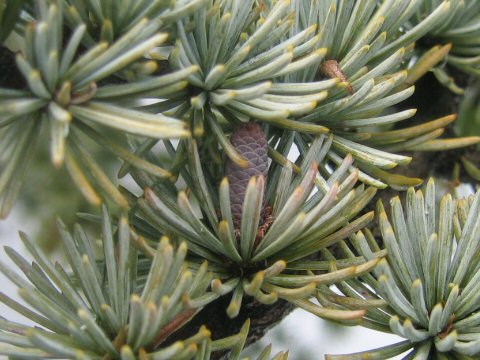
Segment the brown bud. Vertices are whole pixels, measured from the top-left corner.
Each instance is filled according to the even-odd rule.
[[[353,89],[346,76],[341,69],[338,62],[335,60],[328,60],[326,61],[320,65],[319,70],[321,74],[330,78],[338,78],[343,82],[344,82],[348,83],[347,90],[350,94],[353,94]]]

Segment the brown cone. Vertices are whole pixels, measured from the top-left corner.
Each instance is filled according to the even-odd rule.
[[[267,142],[260,124],[250,122],[242,125],[236,128],[231,137],[231,143],[242,156],[250,162],[247,168],[241,168],[229,159],[227,159],[225,170],[230,186],[230,198],[232,215],[235,229],[239,229],[241,223],[243,203],[249,179],[253,176],[263,176],[266,181],[268,170],[268,165]]]

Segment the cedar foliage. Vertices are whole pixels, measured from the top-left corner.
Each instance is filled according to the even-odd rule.
[[[431,176],[476,185],[480,179],[479,144],[480,2],[461,0],[24,0],[0,0],[0,133],[0,216],[7,217],[18,197],[29,193],[20,186],[25,175],[60,174],[35,212],[58,211],[55,203],[82,196],[91,210],[79,214],[84,224],[70,228],[58,219],[58,233],[65,250],[65,262],[53,262],[49,254],[22,232],[19,237],[34,259],[31,263],[11,247],[4,249],[18,270],[0,261],[0,271],[19,288],[20,301],[1,293],[0,301],[35,323],[34,327],[0,317],[0,353],[14,359],[194,359],[241,358],[243,347],[257,340],[295,307],[343,325],[360,325],[405,338],[397,344],[356,354],[325,356],[329,359],[389,358],[402,353],[413,359],[476,358],[480,352],[480,256],[480,192],[463,199],[449,193],[441,197]],[[288,352],[273,354],[267,346],[256,359],[287,359]],[[130,178],[130,184],[119,186],[109,168],[118,167],[117,178]],[[61,213],[79,211],[70,202]]]

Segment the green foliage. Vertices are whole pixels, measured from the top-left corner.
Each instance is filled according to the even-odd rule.
[[[478,81],[471,86],[467,90],[463,99],[460,110],[460,115],[457,123],[456,124],[456,130],[460,135],[465,136],[472,136],[480,134],[480,117],[479,98],[480,96],[478,88]]]
[[[446,18],[449,2],[444,2],[423,23],[401,36],[397,27],[412,16],[419,3],[414,6],[408,1],[385,2],[379,9],[373,1],[336,1],[326,2],[312,1],[279,1],[264,8],[260,6],[252,13],[247,11],[253,2],[247,6],[234,1],[228,1],[222,6],[210,0],[211,9],[206,7],[178,24],[179,40],[169,60],[175,70],[198,64],[201,70],[189,76],[191,91],[186,98],[159,104],[156,111],[165,110],[165,105],[182,108],[189,114],[192,132],[196,137],[212,131],[231,160],[241,165],[243,160],[230,145],[219,123],[223,126],[253,119],[268,123],[270,127],[278,127],[305,134],[319,134],[329,130],[334,134],[332,147],[325,160],[335,167],[339,165],[346,154],[351,153],[357,161],[361,180],[377,187],[392,186],[402,188],[419,184],[421,180],[402,177],[393,177],[383,170],[410,163],[411,158],[389,153],[400,150],[419,150],[441,134],[440,128],[454,118],[430,122],[421,128],[414,127],[398,134],[386,131],[385,126],[410,118],[415,114],[415,108],[396,113],[382,114],[387,107],[394,105],[413,94],[413,86],[408,87],[407,74],[402,68],[406,48],[427,31],[431,30]],[[324,58],[336,60],[345,78],[314,80],[318,65]],[[311,142],[311,135],[303,135],[303,141]],[[396,14],[405,10],[404,15],[397,20]],[[273,148],[279,138],[274,137],[271,143]],[[434,144],[437,149],[443,145],[442,141]],[[295,142],[298,147],[301,140],[296,136]]]
[[[179,19],[199,9],[203,4],[203,0],[156,1],[144,0],[135,1],[129,0],[120,2],[113,0],[94,1],[90,0],[66,0],[67,6],[65,10],[65,18],[71,29],[86,23],[88,34],[83,40],[85,46],[93,46],[98,39],[111,43],[116,39],[127,32],[134,27],[145,18],[155,22],[160,23],[163,28],[167,27]]]
[[[270,191],[264,194],[264,179],[252,177],[248,185],[244,201],[241,227],[238,236],[234,230],[229,195],[229,184],[226,177],[222,180],[217,193],[213,182],[204,174],[195,141],[190,143],[188,152],[194,156],[183,176],[195,198],[189,197],[185,192],[165,187],[163,183],[146,182],[139,176],[141,188],[145,188],[144,196],[138,200],[137,219],[132,220],[140,232],[150,239],[149,243],[153,245],[160,234],[167,234],[174,239],[186,241],[192,253],[192,265],[206,258],[213,273],[212,291],[220,295],[235,292],[226,313],[233,317],[237,316],[244,295],[254,296],[260,303],[272,304],[280,297],[289,301],[307,298],[314,292],[316,284],[330,284],[346,277],[355,276],[372,268],[377,261],[369,262],[363,266],[325,275],[295,275],[287,270],[291,261],[305,259],[368,224],[374,213],[368,213],[349,223],[375,195],[375,188],[364,189],[364,185],[354,188],[359,172],[347,173],[353,159],[348,155],[336,173],[326,180],[318,174],[317,163],[321,163],[331,144],[332,140],[323,136],[316,139],[310,149],[299,158],[300,167],[288,162],[282,167],[277,166],[270,173],[265,185]],[[259,234],[260,218],[264,201],[272,205],[273,222],[269,224],[265,236]],[[315,186],[318,191],[312,198],[307,198]],[[299,174],[293,175],[292,166],[298,168]],[[356,206],[348,206],[353,201]],[[199,213],[194,204],[199,206]],[[339,318],[345,314],[338,314]]]
[[[480,4],[474,1],[456,0],[451,1],[450,10],[448,16],[443,23],[433,29],[429,33],[435,40],[444,43],[452,43],[452,49],[446,59],[448,63],[462,71],[476,75],[480,75],[480,43],[479,39],[480,31],[479,23],[480,15]],[[415,15],[414,21],[419,22],[436,7],[439,1],[435,0],[426,0],[421,6]]]
[[[142,18],[112,45],[103,40],[97,44],[92,44],[90,50],[79,56],[81,43],[87,28],[83,23],[75,26],[68,41],[63,46],[63,7],[61,2],[54,2],[49,6],[43,1],[37,4],[36,21],[27,23],[24,28],[24,51],[16,56],[17,66],[29,85],[27,90],[0,89],[2,98],[0,122],[5,137],[15,141],[2,143],[3,152],[9,154],[1,179],[2,209],[3,217],[8,213],[18,192],[21,178],[39,140],[40,128],[44,123],[48,123],[50,138],[50,151],[53,164],[58,167],[65,161],[71,176],[89,200],[97,204],[101,201],[84,172],[92,174],[99,187],[120,206],[126,206],[125,201],[88,153],[81,138],[85,134],[106,147],[128,162],[135,161],[139,165],[162,177],[168,176],[168,172],[150,165],[109,141],[88,126],[93,123],[134,134],[158,138],[188,136],[189,132],[181,121],[161,114],[153,115],[113,104],[112,100],[117,100],[126,94],[118,90],[113,97],[110,89],[97,86],[99,81],[134,64],[145,52],[165,41],[168,35],[159,31],[162,22]],[[142,82],[134,82],[127,95],[131,96],[133,92],[144,92],[154,87],[161,93],[165,85],[180,81],[189,71],[179,74],[173,73],[160,78],[160,85]],[[73,131],[72,127],[81,129],[84,134]]]
[[[391,186],[401,189],[421,183],[421,179],[392,176],[384,170],[409,163],[410,157],[389,153],[401,150],[435,150],[463,146],[479,140],[474,138],[463,141],[434,140],[453,117],[437,120],[397,133],[388,131],[388,126],[414,116],[415,109],[385,113],[386,109],[402,101],[414,92],[404,66],[405,56],[412,57],[413,41],[432,31],[449,16],[449,2],[445,1],[431,9],[431,13],[402,35],[398,29],[419,11],[420,1],[387,1],[378,7],[375,1],[333,1],[328,2],[286,1],[260,3],[228,1],[224,2],[195,0],[175,2],[135,2],[95,1],[43,1],[33,4],[26,2],[18,24],[23,50],[17,56],[17,65],[28,84],[27,90],[0,89],[2,96],[0,122],[6,137],[17,141],[2,143],[3,153],[8,154],[0,183],[3,217],[9,212],[19,190],[22,176],[38,141],[42,124],[48,123],[52,163],[59,167],[65,162],[72,179],[91,203],[98,204],[103,196],[121,207],[127,207],[126,201],[90,155],[84,141],[86,136],[106,147],[124,161],[162,178],[169,178],[173,174],[163,167],[155,166],[108,140],[111,135],[102,136],[105,129],[154,138],[175,138],[193,136],[207,139],[211,150],[219,144],[230,158],[240,166],[246,162],[229,142],[227,134],[235,124],[253,119],[265,122],[272,130],[271,148],[293,129],[301,134],[291,144],[311,143],[313,135],[332,131],[333,145],[324,162],[336,168],[348,152],[355,158],[360,180],[377,187]],[[320,71],[320,79],[316,82],[316,69],[325,58],[338,63],[338,69]],[[136,151],[141,153],[156,142],[147,139]],[[128,80],[128,84],[102,84],[113,78]],[[16,12],[15,1],[5,7],[5,15]],[[152,97],[162,100],[149,105],[143,105]],[[11,28],[9,21],[4,21],[6,34]],[[69,28],[69,37],[64,36],[64,24]],[[169,71],[156,71],[166,66]]]
[[[410,355],[420,359],[442,356],[449,358],[463,355],[473,357],[479,353],[478,331],[479,285],[478,281],[480,230],[478,213],[480,194],[455,201],[447,194],[437,203],[433,179],[426,186],[425,193],[410,188],[406,195],[406,208],[405,215],[399,197],[392,198],[390,216],[386,214],[381,201],[378,205],[379,224],[388,255],[386,259],[381,260],[374,272],[363,279],[370,289],[363,284],[346,282],[345,287],[347,293],[363,291],[367,298],[373,297],[384,299],[389,307],[367,311],[364,325],[384,331],[390,331],[408,340],[407,341],[372,351],[378,356],[393,356],[412,348]],[[370,233],[359,232],[352,237],[352,242],[359,253],[368,258],[374,258],[373,250],[379,250]],[[330,356],[332,360],[343,356]]]
[[[411,152],[448,150],[480,143],[474,117],[478,110],[480,5],[476,1],[452,0],[121,0],[0,0],[0,55],[8,57],[14,50],[17,76],[0,89],[0,217],[8,216],[39,143],[48,142],[51,163],[58,168],[64,166],[79,191],[94,207],[106,202],[114,210],[111,218],[103,205],[102,215],[81,215],[102,227],[102,239],[93,239],[78,225],[72,235],[61,222],[59,227],[68,265],[53,264],[24,233],[20,237],[34,259],[31,264],[10,247],[5,251],[27,279],[0,262],[0,270],[17,286],[24,304],[0,293],[0,300],[38,325],[30,326],[0,318],[0,353],[16,359],[53,358],[86,359],[208,359],[226,353],[237,360],[250,337],[248,319],[235,335],[213,334],[203,325],[184,340],[173,341],[174,333],[219,298],[227,295],[231,301],[225,310],[231,319],[238,316],[247,295],[250,303],[277,306],[279,298],[321,317],[347,325],[358,324],[399,335],[407,340],[391,346],[354,355],[334,355],[329,358],[387,358],[410,350],[409,356],[421,359],[431,356],[478,357],[478,259],[480,195],[454,201],[448,194],[437,207],[433,182],[427,184],[425,194],[412,190],[424,180],[391,171],[412,161]],[[414,118],[416,111],[402,103],[414,94],[414,83],[431,70],[453,93],[465,95],[448,72],[453,66],[470,82],[461,111],[460,137],[439,138],[456,118],[453,114],[430,120]],[[230,161],[248,176],[249,159],[230,138],[237,126],[255,121],[265,135],[270,160],[268,176],[250,177],[237,229],[232,216],[231,190],[236,187],[225,177],[225,162]],[[392,199],[390,216],[379,203],[377,232],[365,228],[375,216],[365,208],[380,189],[389,187],[391,192],[407,190],[405,213],[398,197]],[[124,188],[116,185],[98,151],[99,145],[122,161],[117,177],[129,176],[134,181]],[[460,156],[466,171],[476,180],[480,179],[478,164]],[[257,359],[271,359],[271,350],[268,346]],[[374,234],[381,233],[385,247],[381,247]],[[289,353],[278,353],[272,359],[286,359]]]
[[[19,276],[4,263],[0,263],[1,271],[20,288],[19,294],[27,307],[1,293],[1,301],[25,316],[37,322],[43,328],[31,327],[4,319],[0,321],[0,338],[4,344],[0,345],[0,354],[14,356],[18,358],[52,358],[101,359],[106,358],[127,360],[147,357],[151,359],[209,359],[212,351],[232,349],[234,359],[239,356],[248,332],[249,323],[245,324],[240,333],[228,338],[211,341],[209,331],[203,326],[193,337],[167,345],[163,344],[172,331],[183,325],[195,315],[200,305],[217,298],[206,291],[210,277],[205,261],[194,274],[188,270],[184,260],[188,250],[184,242],[175,250],[165,236],[159,243],[156,250],[152,250],[153,261],[148,266],[148,273],[140,275],[139,270],[146,267],[145,260],[132,245],[127,217],[121,216],[116,227],[111,226],[107,210],[103,208],[102,233],[103,254],[100,261],[95,258],[92,242],[79,225],[72,236],[60,222],[59,227],[68,259],[68,269],[59,263],[53,264],[35,246],[25,234],[21,234],[21,239],[34,258],[31,264],[11,248],[6,248],[7,254],[27,277],[28,281]],[[271,351],[267,348],[258,359],[267,359]],[[278,354],[274,359],[282,359],[283,354]]]
[[[405,189],[409,186],[421,184],[421,179],[393,176],[386,171],[399,165],[407,165],[412,158],[391,153],[404,150],[421,150],[441,134],[440,128],[454,118],[445,118],[426,123],[421,127],[413,127],[396,131],[389,131],[392,124],[408,119],[415,115],[417,109],[410,109],[398,112],[384,110],[412,96],[414,89],[411,78],[405,71],[405,61],[413,56],[413,42],[442,22],[448,14],[449,2],[442,2],[417,26],[405,33],[399,31],[399,27],[410,19],[420,5],[420,1],[384,1],[379,7],[374,1],[294,1],[291,6],[296,18],[290,36],[313,24],[318,24],[318,46],[327,50],[325,58],[336,62],[344,77],[339,85],[345,90],[332,89],[321,103],[307,115],[298,117],[298,121],[320,124],[328,128],[333,135],[333,145],[326,158],[331,166],[339,166],[343,157],[349,153],[355,158],[360,180],[381,189],[388,185],[398,189]],[[298,81],[307,82],[312,80],[316,73],[315,69],[307,68],[293,75]],[[320,75],[331,76],[329,72],[320,67]]]
[[[0,42],[2,45],[13,29],[20,13],[22,0],[6,1],[4,0],[0,2]]]

